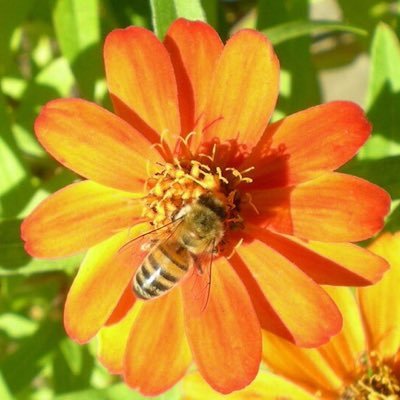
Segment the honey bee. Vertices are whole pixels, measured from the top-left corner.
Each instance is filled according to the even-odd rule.
[[[188,271],[195,267],[199,275],[204,273],[204,261],[208,260],[212,263],[213,255],[224,234],[224,221],[226,217],[226,210],[222,201],[211,195],[206,194],[201,196],[193,203],[185,206],[173,217],[172,227],[162,239],[156,239],[146,257],[135,273],[132,283],[134,293],[139,298],[145,300],[153,299],[165,294],[173,288],[184,278]]]

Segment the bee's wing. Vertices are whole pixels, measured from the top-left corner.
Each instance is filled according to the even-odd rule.
[[[212,266],[215,255],[215,240],[212,240],[207,243],[202,251],[199,255],[192,255],[193,263],[192,275],[188,283],[191,294],[187,300],[192,304],[188,305],[195,314],[199,315],[206,309],[210,295],[212,279]]]
[[[178,219],[164,225],[158,228],[150,229],[142,234],[126,242],[119,250],[119,252],[127,252],[136,251],[139,249],[144,252],[149,252],[155,245],[161,241],[169,240],[176,232],[179,228],[182,222],[182,219]]]

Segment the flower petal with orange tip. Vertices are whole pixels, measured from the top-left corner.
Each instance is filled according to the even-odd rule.
[[[267,188],[290,186],[315,178],[323,173],[337,169],[354,156],[357,151],[369,137],[371,126],[368,122],[361,108],[353,102],[337,101],[316,106],[289,116],[267,127],[266,131],[241,168],[254,167],[251,176],[257,182],[251,186]]]
[[[244,387],[250,383],[256,375],[260,364],[261,348],[261,333],[259,323],[248,293],[240,280],[225,258],[221,257],[214,262],[212,272],[212,280],[209,300],[202,314],[193,315],[189,306],[191,302],[193,280],[189,278],[182,285],[184,296],[186,332],[193,356],[200,372],[206,380],[214,389],[226,394]]]
[[[101,328],[98,334],[99,341],[98,352],[98,356],[101,363],[107,368],[109,372],[116,374],[122,374],[124,369],[124,362],[127,343],[135,320],[137,317],[141,308],[142,304],[139,302],[134,305],[122,319],[112,325]]]
[[[385,275],[382,280],[373,286],[365,288],[360,288],[357,292],[360,305],[371,350],[376,350],[382,358],[393,357],[400,348],[400,303],[399,299],[400,277],[400,233],[393,234],[389,233],[385,233],[373,242],[369,249],[375,253],[385,258],[390,263],[390,269]]]
[[[301,347],[315,347],[328,341],[330,337],[338,333],[342,326],[342,319],[339,311],[334,303],[324,290],[306,275],[295,265],[273,249],[258,240],[243,244],[236,251],[256,281],[271,309],[265,308],[267,315],[275,312],[279,320],[271,318],[268,326],[262,327],[277,333]]]
[[[210,91],[210,96],[206,104],[202,125],[204,132],[204,141],[208,142],[215,137],[222,143],[233,140],[242,145],[246,145],[250,148],[255,145],[265,129],[273,111],[278,96],[279,76],[279,63],[276,57],[271,44],[265,36],[255,31],[247,30],[242,30],[237,33],[226,43],[216,68]]]
[[[262,400],[317,400],[317,397],[305,391],[296,385],[285,379],[265,371],[260,371],[254,381],[245,388],[239,391],[226,395],[216,392],[210,388],[200,374],[196,373],[192,373],[186,376],[183,381],[183,390],[182,400],[246,400]]]
[[[106,322],[118,303],[124,291],[146,254],[145,252],[140,251],[141,241],[133,241],[129,247],[122,248],[127,242],[145,232],[148,228],[148,224],[141,224],[134,227],[129,231],[124,231],[91,248],[88,252],[71,287],[66,300],[64,312],[64,325],[69,336],[80,343],[86,342],[92,338]]]
[[[258,215],[251,207],[246,212],[246,218],[278,232],[295,236],[305,239],[332,242],[359,241],[367,239],[382,229],[385,217],[389,210],[390,204],[390,197],[386,192],[377,186],[357,177],[334,172],[325,174],[320,177],[293,187],[264,190],[256,190],[251,192],[253,202],[258,211]]]
[[[23,223],[21,227],[21,233],[27,252],[33,256],[46,258],[67,256],[86,249],[104,240],[118,231],[133,225],[141,220],[142,206],[138,200],[139,195],[108,188],[90,181],[83,181],[65,187],[43,201]]]
[[[127,384],[145,395],[152,396],[162,393],[170,388],[183,377],[192,360],[189,347],[184,332],[183,312],[181,291],[173,290],[163,297],[145,302],[134,322],[131,333],[126,347],[124,377]]]
[[[369,251],[351,243],[333,243],[310,241],[303,241],[294,237],[281,235],[267,230],[261,230],[258,228],[247,225],[246,231],[254,234],[267,245],[273,248],[293,263],[319,284],[346,286],[363,286],[377,282],[388,268],[387,262],[382,258]]]
[[[129,27],[125,29],[116,29],[107,36],[104,47],[104,58],[107,82],[116,113],[130,123],[147,137],[152,143],[159,142],[159,136],[167,129],[170,135],[176,135],[180,133],[180,122],[177,89],[174,72],[168,52],[152,32],[139,27]],[[169,135],[165,139],[172,139]]]
[[[46,103],[35,122],[35,131],[38,138],[45,149],[62,164],[82,176],[109,187],[129,191],[142,191],[147,174],[146,168],[147,160],[154,162],[162,161],[161,156],[151,147],[149,142],[137,131],[122,119],[93,103],[79,99],[59,99]]]
[[[177,19],[170,27],[164,40],[164,44],[170,54],[172,63],[174,67],[177,83],[181,118],[182,132],[185,135],[192,131],[196,122],[204,110],[205,103],[209,94],[210,86],[216,64],[223,48],[223,44],[216,31],[208,24],[198,21],[190,21],[183,19]]]

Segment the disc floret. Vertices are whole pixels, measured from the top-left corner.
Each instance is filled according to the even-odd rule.
[[[207,194],[211,194],[216,197],[225,205],[227,213],[227,222],[240,220],[240,203],[247,200],[248,196],[239,191],[236,187],[241,183],[247,183],[251,182],[251,178],[243,176],[247,171],[241,172],[234,168],[227,168],[223,171],[218,167],[213,167],[195,160],[183,160],[174,159],[173,163],[158,164],[158,171],[153,174],[146,182],[146,189],[147,195],[145,199],[145,205],[143,215],[150,220],[153,226],[157,228],[171,222],[173,218],[183,207],[196,201],[202,195]]]
[[[345,388],[340,398],[342,400],[362,400],[366,399],[371,400],[394,400],[400,398],[400,383],[389,364],[384,362],[375,352],[371,352],[370,355],[366,359],[358,379],[352,384]]]

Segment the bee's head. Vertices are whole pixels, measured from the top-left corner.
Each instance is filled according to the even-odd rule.
[[[207,208],[215,213],[220,220],[225,220],[227,216],[226,213],[226,208],[223,202],[217,198],[217,197],[210,194],[204,194],[200,196],[197,203]]]

